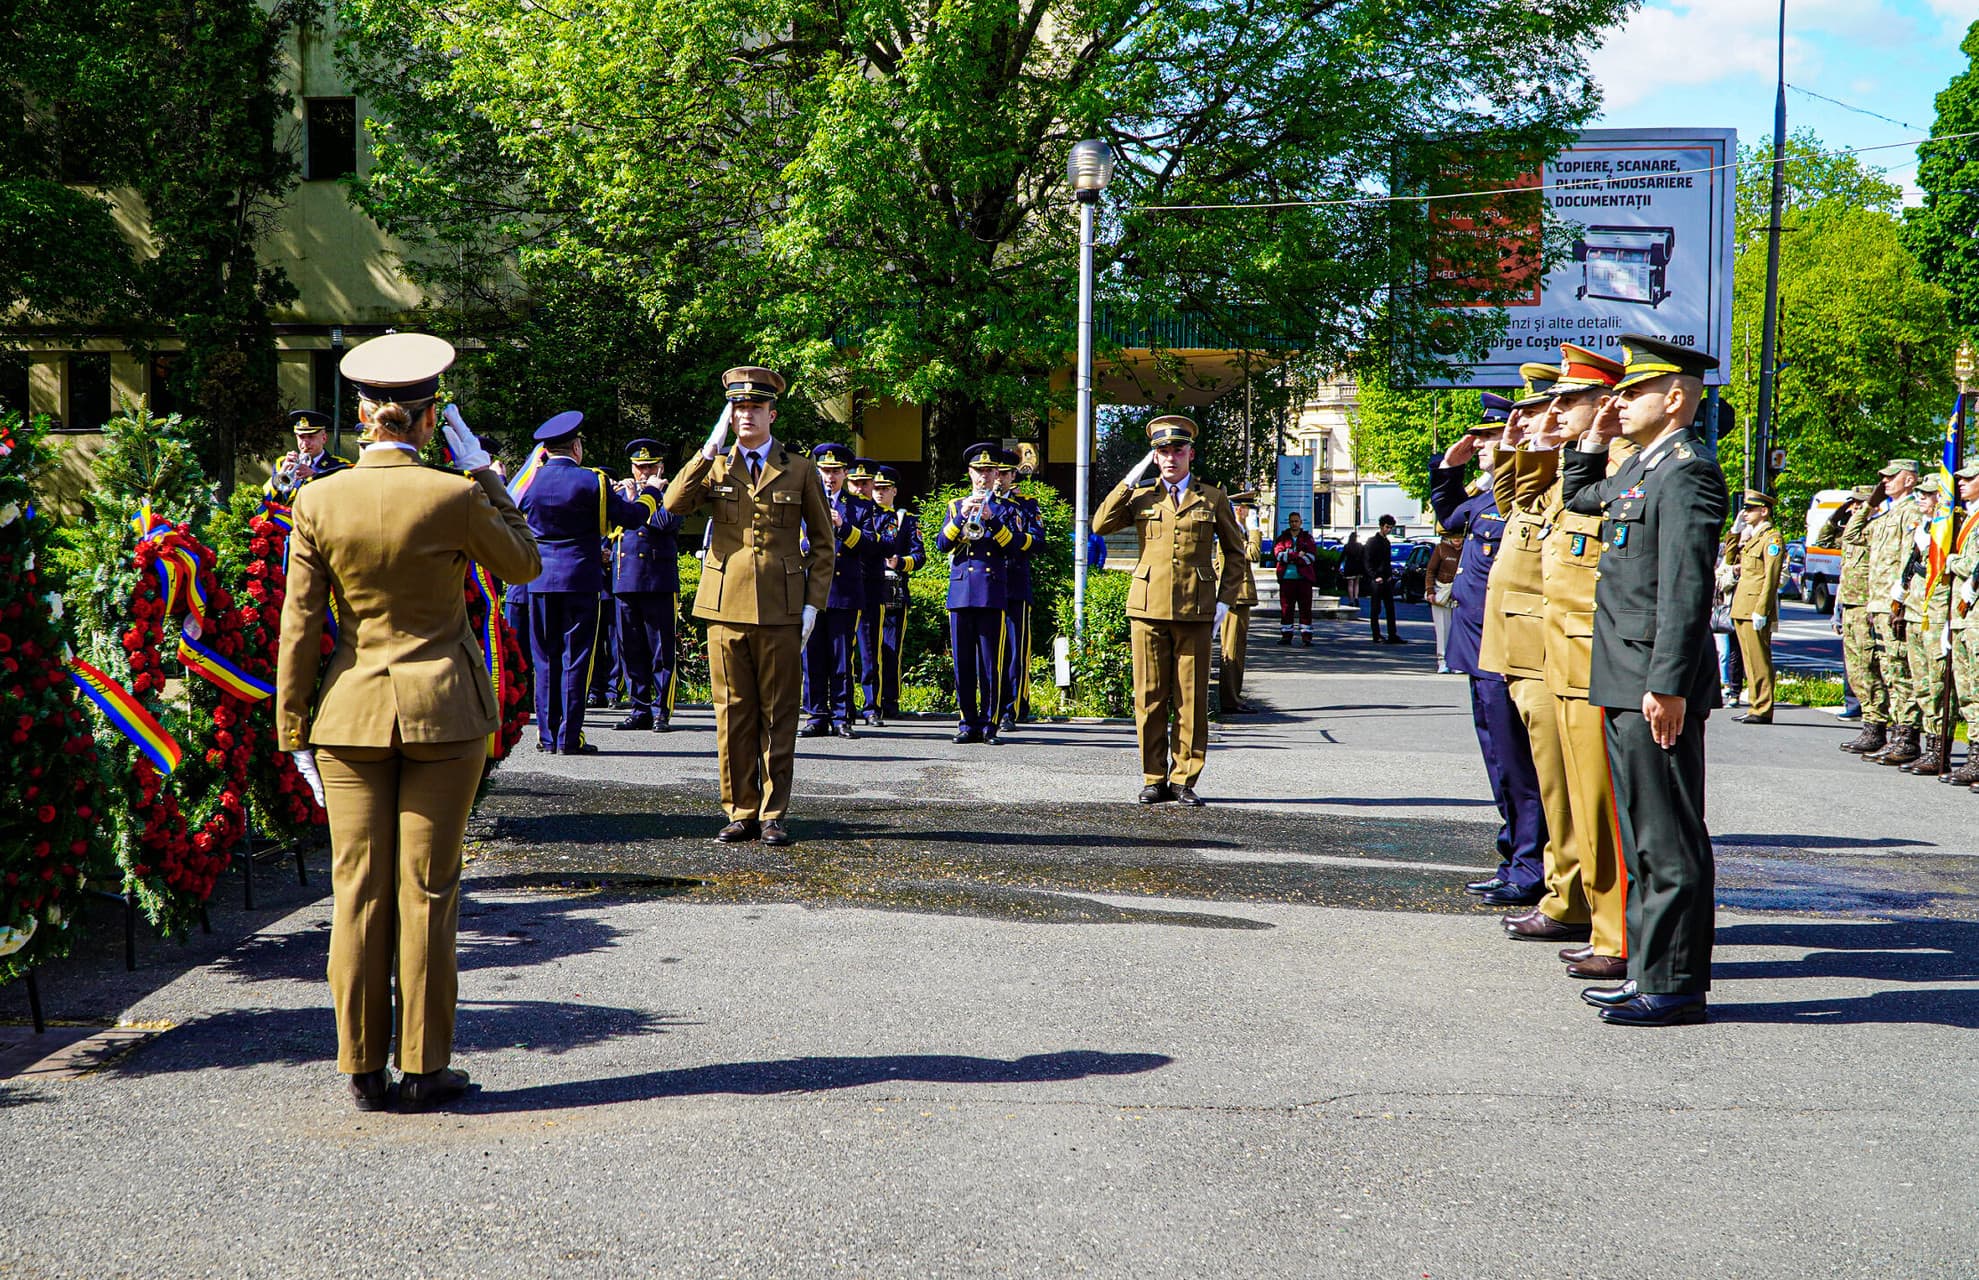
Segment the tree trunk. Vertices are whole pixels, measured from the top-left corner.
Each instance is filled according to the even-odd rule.
[[[931,487],[963,478],[964,473],[963,456],[970,445],[985,438],[985,432],[994,430],[1000,439],[1001,429],[988,422],[981,400],[965,391],[953,390],[937,394],[927,422],[924,440]]]

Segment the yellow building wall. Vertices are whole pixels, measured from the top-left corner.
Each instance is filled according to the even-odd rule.
[[[923,460],[923,428],[921,407],[911,404],[904,404],[882,397],[863,397],[861,401],[854,447],[859,454],[877,461],[898,462]]]

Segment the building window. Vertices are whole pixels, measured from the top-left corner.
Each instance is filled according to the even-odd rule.
[[[311,351],[312,387],[310,408],[335,418],[341,414],[354,418],[357,402],[354,391],[348,381],[342,381],[341,394],[339,398],[340,362],[346,348]]]
[[[0,417],[12,413],[19,414],[24,421],[28,417],[30,408],[30,360],[25,352],[0,350]]]
[[[72,432],[100,431],[112,415],[111,356],[107,353],[74,353],[67,358],[68,414],[62,425],[62,430]]]
[[[160,418],[183,411],[181,403],[172,381],[179,358],[179,352],[161,352],[154,355],[150,361],[148,402],[151,414]]]
[[[303,176],[305,180],[328,180],[357,172],[357,116],[354,96],[305,99],[306,138]]]

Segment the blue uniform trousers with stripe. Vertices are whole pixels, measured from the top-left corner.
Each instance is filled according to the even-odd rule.
[[[996,712],[1001,694],[1001,657],[1005,642],[1006,622],[1004,609],[996,607],[951,608],[951,644],[955,667],[955,684],[960,726],[986,733],[994,730]]]
[[[1503,678],[1471,676],[1470,681],[1474,726],[1502,824],[1496,840],[1500,861],[1498,876],[1523,891],[1543,884],[1543,852],[1547,839],[1547,827],[1529,738]]]
[[[1000,677],[1000,695],[999,714],[1015,721],[1023,719],[1028,713],[1027,681],[1030,652],[1030,602],[1026,600],[1010,600],[1004,608],[1005,632]]]
[[[669,719],[672,711],[676,644],[677,597],[673,593],[620,591],[616,597],[619,644],[628,692],[635,711],[651,712],[661,719]]]
[[[530,642],[535,676],[535,705],[539,742],[556,750],[574,748],[581,744],[586,692],[590,680],[600,608],[598,594],[589,592],[530,592],[528,598],[530,617]]]
[[[856,643],[856,618],[859,610],[851,608],[827,608],[819,616],[804,654],[805,711],[808,725],[828,727],[835,723],[850,723],[852,719],[852,658]]]

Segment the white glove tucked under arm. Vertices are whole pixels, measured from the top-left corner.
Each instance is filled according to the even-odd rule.
[[[489,468],[492,460],[475,435],[468,429],[455,405],[449,404],[444,407],[442,430],[456,465],[471,473]]]
[[[816,606],[805,604],[802,609],[802,617],[800,641],[800,649],[807,644],[815,625],[819,611]]]
[[[1126,476],[1123,481],[1123,485],[1130,488],[1136,485],[1155,462],[1157,458],[1156,451],[1150,450],[1144,457]]]
[[[1219,636],[1230,610],[1230,606],[1219,601],[1215,607],[1214,620],[1214,632]]]
[[[711,460],[721,452],[727,433],[732,405],[725,403],[709,436],[702,451],[703,456]]]
[[[324,786],[317,766],[313,749],[296,750],[289,753],[297,770],[308,785],[318,805],[327,807]]]

